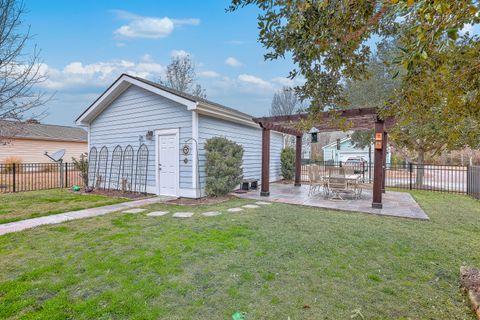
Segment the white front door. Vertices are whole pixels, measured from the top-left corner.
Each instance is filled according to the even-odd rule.
[[[160,195],[166,195],[177,196],[178,162],[178,150],[177,133],[169,133],[163,134],[159,133],[157,141],[158,145],[157,147],[158,165],[157,171],[158,177],[158,187]]]

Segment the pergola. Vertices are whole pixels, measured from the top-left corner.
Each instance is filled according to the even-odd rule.
[[[370,129],[374,128],[376,141],[374,156],[374,170],[372,207],[377,208],[382,208],[382,195],[385,191],[385,166],[387,151],[387,129],[393,125],[394,121],[390,118],[384,120],[379,117],[376,108],[359,108],[340,111],[323,112],[315,118],[318,119],[312,125],[321,132],[337,131],[340,126],[331,120],[336,119],[341,119],[348,124],[349,129],[353,130]],[[271,130],[291,135],[296,136],[296,151],[295,174],[294,186],[301,186],[301,172],[302,138],[304,132],[298,129],[299,122],[309,120],[309,114],[295,114],[297,115],[277,116],[256,118],[252,119],[263,129],[262,134],[262,166],[261,189],[261,196],[270,196],[269,186],[270,134]]]

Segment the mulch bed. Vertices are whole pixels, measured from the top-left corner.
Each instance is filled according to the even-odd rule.
[[[104,196],[112,198],[118,198],[137,199],[147,198],[151,196],[142,193],[124,192],[117,190],[108,190],[94,189],[94,190],[90,192],[86,192],[82,188],[82,190],[78,192],[70,191],[75,193],[79,193],[83,195],[97,195]]]
[[[216,204],[224,202],[236,197],[232,195],[226,195],[228,196],[220,197],[205,197],[196,199],[186,198],[180,198],[173,200],[168,201],[169,204],[188,205],[205,205]]]
[[[478,319],[480,320],[480,270],[475,269],[473,268],[461,266],[460,271],[460,278],[461,286],[468,295],[472,308]]]

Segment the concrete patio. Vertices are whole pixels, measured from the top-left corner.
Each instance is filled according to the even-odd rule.
[[[317,193],[313,195],[309,195],[309,186],[307,185],[296,187],[290,184],[276,183],[270,183],[270,196],[260,196],[260,190],[254,190],[244,194],[236,195],[243,198],[293,204],[332,209],[337,210],[363,213],[423,220],[428,220],[429,218],[423,210],[409,193],[387,191],[383,196],[383,209],[372,208],[372,190],[364,190],[360,199],[354,199],[350,196],[345,196],[345,200],[341,200],[325,199],[323,193]]]

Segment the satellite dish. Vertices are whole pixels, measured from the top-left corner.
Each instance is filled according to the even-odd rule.
[[[45,152],[44,155],[45,155],[55,162],[63,161],[62,160],[62,159],[65,154],[65,149],[61,149],[50,155],[49,156],[48,152]]]

